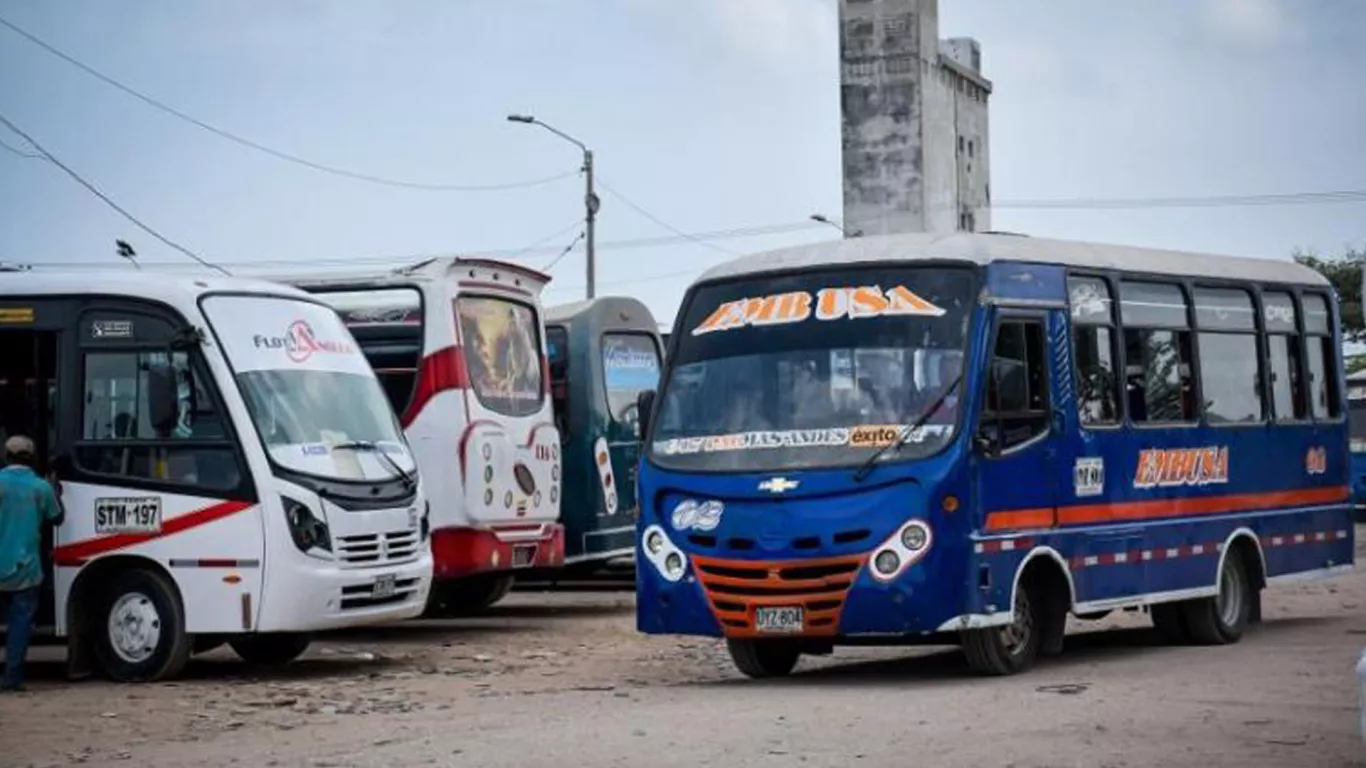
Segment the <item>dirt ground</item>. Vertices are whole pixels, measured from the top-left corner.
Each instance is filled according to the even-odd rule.
[[[1354,667],[1366,641],[1366,573],[1273,589],[1266,594],[1264,623],[1231,648],[1162,647],[1141,613],[1073,627],[1064,656],[1016,678],[973,678],[956,649],[858,649],[804,662],[792,679],[762,683],[741,679],[718,642],[687,638],[649,638],[635,634],[630,592],[520,592],[479,620],[424,622],[341,633],[321,639],[302,661],[278,671],[249,668],[224,649],[196,658],[178,683],[138,686],[62,681],[59,648],[36,649],[31,693],[0,696],[0,766],[306,766],[312,768],[363,766],[847,766],[1366,766],[1366,751],[1358,731]]]

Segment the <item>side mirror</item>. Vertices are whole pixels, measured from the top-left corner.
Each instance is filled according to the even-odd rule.
[[[656,390],[646,390],[639,393],[637,397],[637,420],[640,439],[644,440],[650,434],[651,419],[656,397]]]
[[[179,397],[175,371],[171,366],[158,365],[147,367],[149,421],[154,431],[158,436],[169,436],[178,423],[179,411]]]

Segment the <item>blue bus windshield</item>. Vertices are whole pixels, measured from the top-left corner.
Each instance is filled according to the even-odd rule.
[[[763,471],[861,464],[875,449],[894,442],[900,430],[948,390],[961,373],[974,293],[973,271],[954,267],[840,269],[715,284],[697,290],[688,302],[650,443],[651,460],[669,468],[704,471]],[[901,458],[922,458],[943,448],[955,434],[961,393],[954,390],[897,455]]]

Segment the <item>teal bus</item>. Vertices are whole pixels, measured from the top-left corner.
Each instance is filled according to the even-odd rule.
[[[565,566],[573,570],[592,571],[615,559],[631,558],[638,507],[634,483],[641,449],[637,400],[639,393],[657,388],[663,351],[655,320],[644,304],[632,298],[603,297],[547,309],[546,334],[554,413],[562,445],[563,493],[561,506],[565,537]]]

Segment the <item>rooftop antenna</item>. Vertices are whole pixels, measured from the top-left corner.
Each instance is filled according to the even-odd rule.
[[[141,267],[137,260],[137,255],[135,249],[127,242],[120,239],[116,239],[116,254],[132,263],[135,268],[140,271]]]

